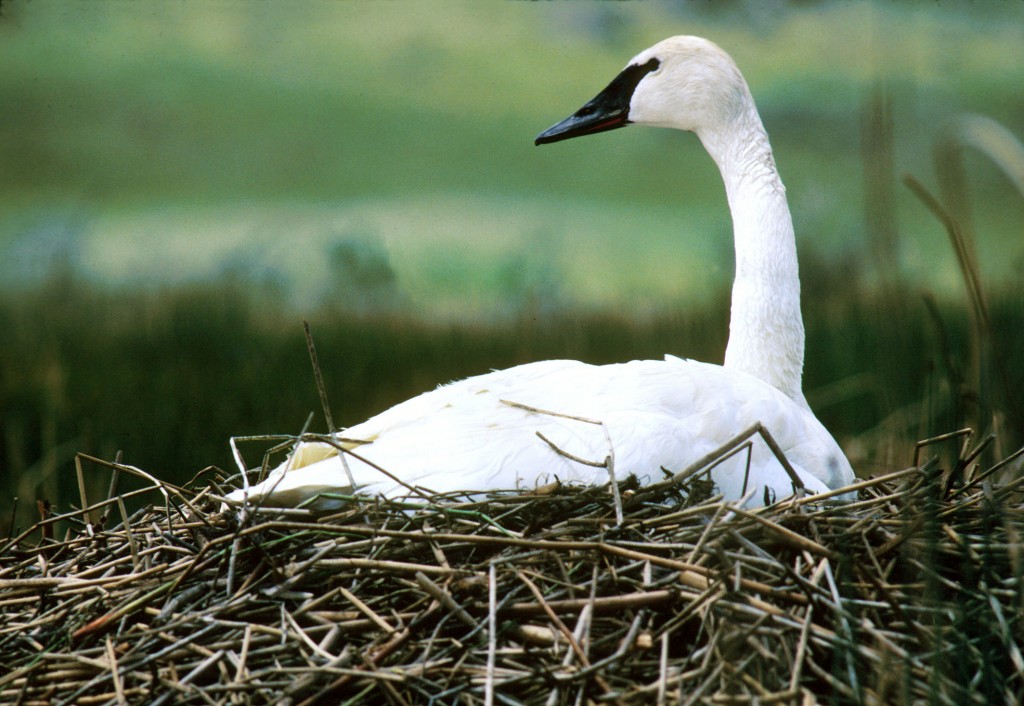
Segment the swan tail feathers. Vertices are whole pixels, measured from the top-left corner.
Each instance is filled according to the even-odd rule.
[[[338,444],[344,452],[331,444],[320,442],[309,442],[298,444],[286,461],[271,471],[265,480],[254,486],[233,491],[226,496],[229,500],[241,503],[247,501],[277,507],[293,507],[324,493],[349,494],[363,486],[382,481],[383,474],[366,464],[358,462],[346,453],[371,442],[366,440],[341,439]],[[314,503],[318,508],[327,509],[340,503],[324,499]]]

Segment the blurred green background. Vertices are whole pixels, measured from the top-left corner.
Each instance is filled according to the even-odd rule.
[[[663,3],[304,2],[300,3],[4,0],[0,16],[0,523],[25,526],[43,496],[64,509],[78,502],[74,453],[123,460],[179,483],[209,465],[234,470],[227,439],[234,435],[297,433],[312,410],[315,431],[325,430],[300,321],[311,323],[336,421],[347,425],[446,380],[542,358],[571,357],[601,363],[670,353],[717,362],[723,358],[732,267],[731,225],[719,175],[693,135],[637,128],[537,149],[531,139],[594,95],[639,50],[673,33],[701,34],[733,54],[752,87],[787,187],[799,242],[808,338],[805,386],[809,400],[863,474],[909,464],[914,440],[969,424],[998,432],[1000,454],[1022,442],[1024,199],[988,157],[970,149],[964,155],[978,266],[990,313],[989,335],[978,332],[954,252],[940,222],[900,180],[906,172],[939,195],[933,151],[951,123],[967,112],[989,116],[1020,137],[1024,127],[1024,3],[675,2]],[[87,467],[86,482],[94,496],[107,492],[107,473]]]

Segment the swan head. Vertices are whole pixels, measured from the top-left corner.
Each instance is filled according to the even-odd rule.
[[[637,55],[600,93],[572,115],[538,135],[534,143],[539,145],[620,128],[632,123],[691,131],[699,134],[718,129],[744,114],[751,103],[748,87],[731,57],[713,42],[696,36],[676,36],[662,41]]]

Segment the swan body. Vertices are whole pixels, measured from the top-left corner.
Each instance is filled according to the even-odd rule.
[[[838,445],[813,415],[796,406],[786,395],[751,375],[700,362],[670,357],[599,366],[566,360],[536,362],[462,380],[419,395],[341,433],[343,445],[355,453],[345,458],[359,493],[419,498],[412,485],[431,493],[493,489],[529,489],[554,480],[598,485],[609,480],[607,468],[587,465],[571,457],[600,464],[611,455],[617,479],[635,475],[642,483],[658,481],[698,460],[758,421],[768,428],[809,492],[824,492],[849,480],[852,473]],[[353,490],[337,450],[327,443],[303,443],[289,461],[248,492],[251,500],[293,505],[322,492],[349,492]],[[742,453],[710,471],[718,491],[736,500],[753,491],[752,505],[793,494],[793,481],[761,438],[755,436],[749,473]],[[401,478],[405,486],[361,459],[367,460]],[[235,491],[232,498],[242,500],[242,491]]]
[[[806,490],[822,493],[853,482],[853,470],[836,442],[811,412],[801,391],[804,334],[799,305],[799,279],[791,218],[766,135],[745,82],[729,56],[710,41],[694,37],[672,37],[640,53],[593,101],[537,137],[537,145],[638,123],[695,132],[721,170],[733,219],[736,261],[729,340],[724,367],[672,357],[601,366],[561,360],[532,363],[455,382],[413,398],[340,433],[347,472],[337,449],[325,443],[303,443],[259,485],[231,493],[228,499],[290,506],[327,492],[355,492],[393,497],[418,497],[418,487],[436,493],[534,487],[553,480],[594,484],[609,480],[609,468],[594,466],[609,457],[618,480],[632,473],[642,482],[654,482],[685,468],[758,421],[772,433]],[[791,495],[795,484],[761,439],[755,439],[748,460],[742,452],[709,471],[718,491],[733,501],[748,496],[753,506]]]

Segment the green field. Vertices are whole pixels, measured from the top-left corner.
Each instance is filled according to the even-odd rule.
[[[995,367],[980,385],[965,288],[942,226],[898,179],[908,172],[937,193],[932,148],[946,123],[965,113],[983,114],[1024,136],[1024,4],[825,3],[764,6],[758,3],[140,3],[5,1],[0,18],[0,389],[0,511],[17,495],[23,509],[40,493],[63,505],[75,502],[73,453],[123,458],[165,478],[184,479],[209,464],[230,468],[229,435],[297,432],[317,403],[299,322],[312,320],[336,417],[348,424],[442,381],[530,360],[566,356],[601,362],[674,353],[717,362],[724,348],[732,254],[729,217],[719,177],[694,136],[637,128],[537,149],[532,137],[591,98],[635,52],[671,33],[710,36],[732,53],[752,85],[787,186],[800,246],[808,336],[807,396],[862,471],[908,463],[910,440],[977,422],[978,408],[995,407],[1002,444],[1020,444],[1024,305],[1024,199],[983,155],[965,155],[980,269],[991,303]],[[866,190],[865,164],[886,133],[869,120],[872,95],[889,96],[893,153],[890,180]],[[880,221],[897,239],[881,246]]]

